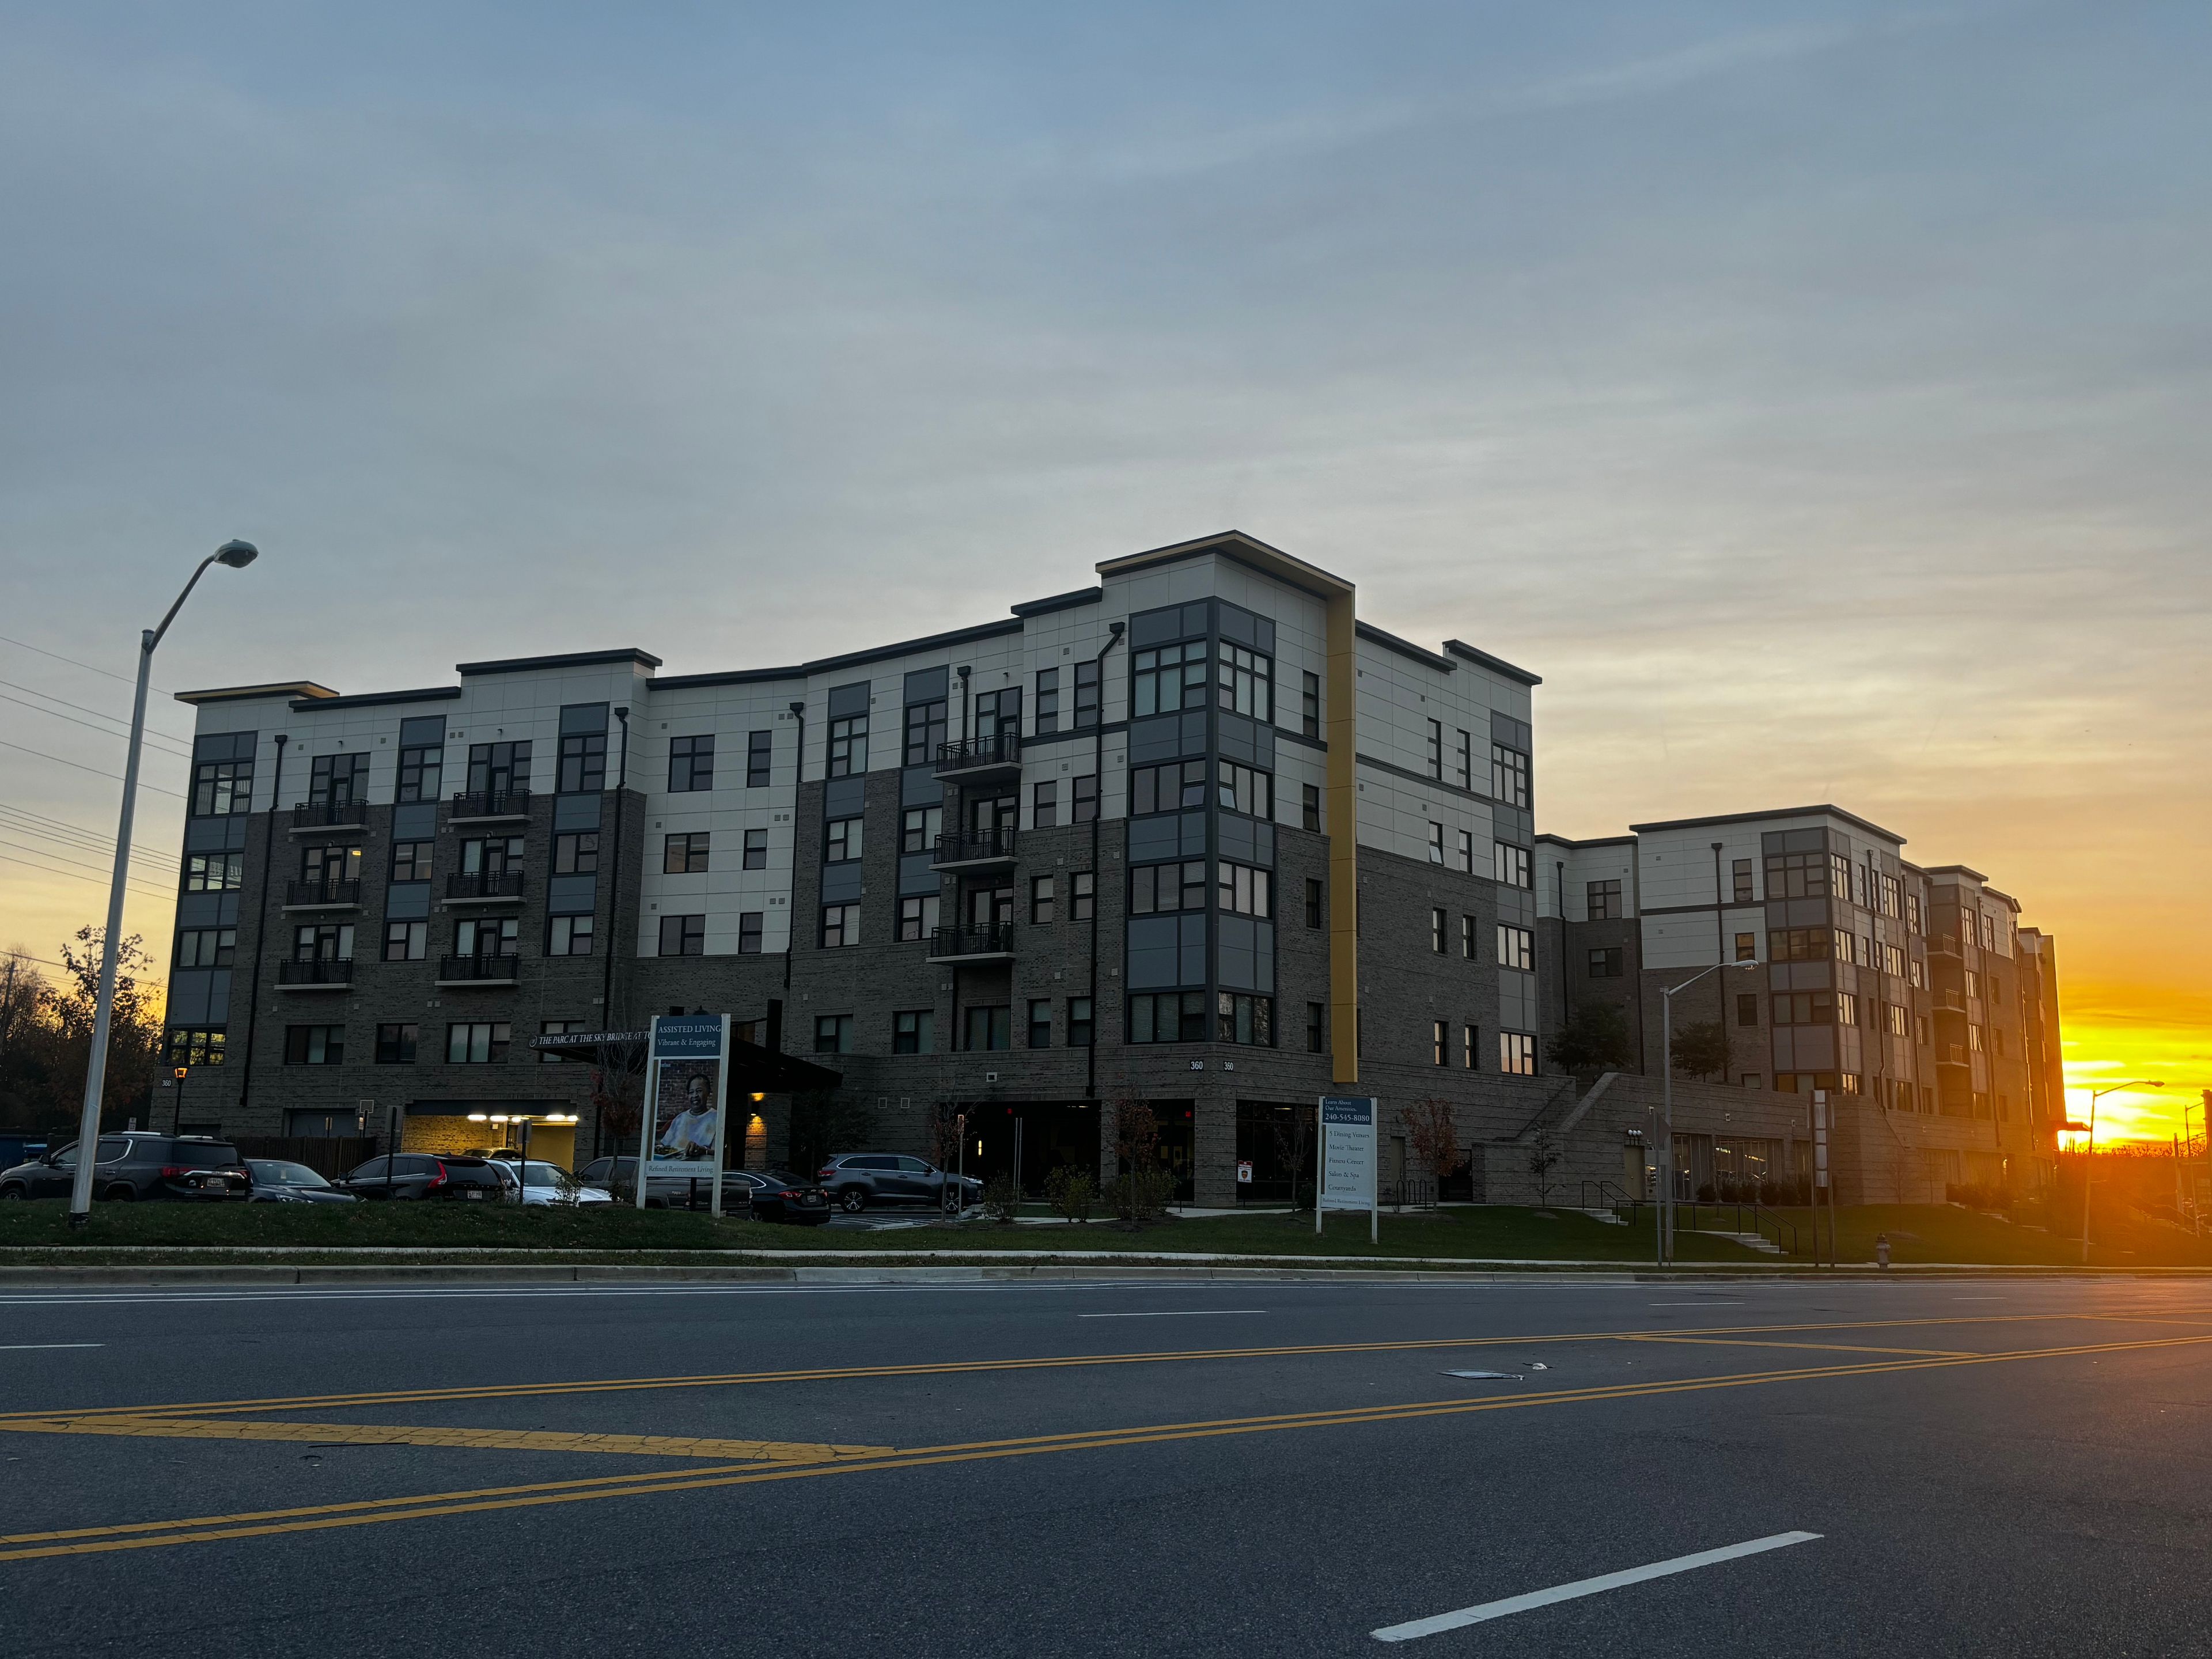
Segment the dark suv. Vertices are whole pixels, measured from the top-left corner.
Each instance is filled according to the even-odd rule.
[[[842,1210],[855,1214],[872,1205],[916,1204],[956,1211],[981,1201],[982,1182],[941,1170],[919,1158],[887,1152],[834,1155],[818,1171],[817,1180]]]
[[[491,1160],[480,1157],[400,1153],[373,1158],[356,1168],[336,1185],[341,1189],[364,1200],[470,1200],[496,1202],[509,1194],[509,1181]]]
[[[173,1136],[138,1130],[102,1134],[96,1145],[93,1196],[96,1201],[113,1202],[152,1200],[213,1201],[246,1198],[250,1187],[248,1173],[234,1144],[204,1136]],[[0,1200],[64,1198],[71,1195],[79,1152],[76,1142],[40,1158],[0,1172]]]

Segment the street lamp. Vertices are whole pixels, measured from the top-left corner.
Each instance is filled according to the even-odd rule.
[[[1657,1166],[1661,1185],[1656,1217],[1656,1265],[1665,1266],[1673,1259],[1674,1193],[1673,1168],[1671,1012],[1673,998],[1711,974],[1734,969],[1753,970],[1762,965],[1756,958],[1716,964],[1701,970],[1679,985],[1662,990],[1662,1109],[1657,1153]]]
[[[2081,1262],[2086,1266],[2089,1261],[2091,1185],[2094,1169],[2094,1143],[2097,1102],[2105,1095],[2127,1089],[2139,1087],[2160,1089],[2165,1086],[2161,1080],[2134,1080],[2090,1091],[2090,1111],[2084,1167],[2084,1212],[2081,1245]]]
[[[258,550],[250,543],[234,539],[202,561],[156,628],[143,631],[119,821],[89,1054],[69,1217],[70,1225],[81,1227],[89,1218],[112,1007],[147,696],[153,653],[200,577],[212,563],[241,569],[258,558]]]

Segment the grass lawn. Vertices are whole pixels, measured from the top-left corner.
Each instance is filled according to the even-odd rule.
[[[2061,1235],[2014,1224],[2000,1216],[1948,1206],[1876,1206],[1846,1207],[1838,1212],[1838,1257],[1843,1261],[1873,1261],[1877,1235],[1888,1236],[1892,1262],[2076,1266],[2081,1263],[2079,1234]],[[2212,1239],[2198,1240],[2179,1231],[2116,1211],[2094,1222],[2091,1267],[2212,1267]],[[1809,1211],[1788,1209],[1778,1212],[1794,1221],[1809,1243]]]

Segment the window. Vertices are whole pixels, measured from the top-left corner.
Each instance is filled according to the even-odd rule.
[[[1500,966],[1524,971],[1533,971],[1534,966],[1534,934],[1531,929],[1500,922],[1496,930],[1498,960]]]
[[[541,1021],[540,1025],[540,1036],[564,1035],[574,1032],[581,1032],[592,1029],[586,1020],[563,1020]],[[562,1063],[554,1051],[540,1051],[539,1058],[541,1065]]]
[[[1474,788],[1473,765],[1473,743],[1471,732],[1462,729],[1457,732],[1456,765],[1456,780],[1459,787],[1472,792]]]
[[[1060,672],[1056,667],[1037,671],[1036,678],[1035,732],[1041,737],[1058,732],[1060,712]]]
[[[860,937],[860,906],[855,902],[824,906],[822,914],[820,942],[823,948],[842,948],[858,945]]]
[[[1098,778],[1096,773],[1077,776],[1073,781],[1071,823],[1078,824],[1095,821],[1098,815]]]
[[[903,854],[933,852],[942,830],[942,806],[906,808],[902,814],[901,849]]]
[[[1529,756],[1501,743],[1492,743],[1492,794],[1495,799],[1523,810],[1530,805]]]
[[[744,831],[742,854],[742,867],[748,869],[764,869],[768,866],[769,833],[766,829],[751,829]]]
[[[709,868],[710,832],[699,831],[665,836],[664,844],[664,873],[677,874],[706,872]]]
[[[1306,878],[1304,884],[1305,926],[1312,929],[1319,929],[1324,925],[1324,884],[1320,878]]]
[[[1308,831],[1318,833],[1322,830],[1322,800],[1320,786],[1309,783],[1302,786],[1302,827]]]
[[[1091,999],[1088,997],[1071,997],[1067,1002],[1067,1045],[1075,1048],[1089,1048],[1094,1043],[1094,1025]]]
[[[1308,738],[1319,738],[1321,735],[1321,685],[1319,674],[1312,671],[1304,671],[1302,675],[1302,733]]]
[[[832,820],[826,825],[824,861],[832,864],[859,861],[863,857],[864,842],[864,819],[859,816]]]
[[[301,874],[303,881],[320,884],[356,879],[360,877],[362,849],[359,846],[311,845],[302,849]]]
[[[908,767],[933,763],[939,746],[946,740],[948,701],[941,698],[907,705],[904,711],[903,763]]]
[[[1857,943],[1853,934],[1844,930],[1832,930],[1831,945],[1835,961],[1849,963],[1854,961]]]
[[[1431,934],[1432,952],[1438,955],[1447,954],[1447,912],[1442,908],[1432,908],[1431,911]]]
[[[1443,780],[1443,728],[1440,720],[1430,719],[1427,722],[1427,764],[1429,775],[1438,781]]]
[[[1222,808],[1260,818],[1273,817],[1273,775],[1225,761],[1219,763],[1218,804]]]
[[[1176,864],[1140,866],[1131,872],[1130,915],[1145,915],[1167,911],[1205,909],[1206,903],[1206,866],[1203,860],[1189,860]]]
[[[936,894],[902,898],[900,902],[899,940],[905,942],[927,941],[939,924],[940,898]]]
[[[1478,1025],[1468,1024],[1462,1027],[1462,1067],[1472,1071],[1478,1068],[1479,1041],[1480,1029]]]
[[[1813,852],[1770,855],[1765,858],[1765,890],[1768,899],[1825,896],[1828,894],[1829,866],[1826,854]]]
[[[1048,875],[1033,877],[1030,881],[1030,904],[1031,923],[1035,925],[1049,925],[1054,919],[1055,900],[1054,878]]]
[[[1879,876],[1879,906],[1881,915],[1894,919],[1902,914],[1902,890],[1899,878],[1884,872]]]
[[[1274,715],[1272,684],[1273,659],[1226,641],[1221,645],[1217,679],[1219,707],[1271,725]]]
[[[664,915],[660,918],[659,954],[664,957],[704,955],[704,915]]]
[[[1835,996],[1838,1023],[1842,1025],[1856,1026],[1860,1024],[1859,1012],[1859,999],[1852,993],[1838,992]]]
[[[181,969],[231,967],[234,959],[236,933],[234,928],[185,930],[178,935],[173,966]]]
[[[336,961],[352,959],[355,932],[352,924],[325,923],[307,923],[295,927],[294,961]]]
[[[1306,1051],[1319,1055],[1325,1051],[1326,1020],[1326,1006],[1319,1002],[1309,1002],[1306,1006]]]
[[[1589,950],[1587,958],[1587,974],[1590,978],[1620,977],[1625,972],[1625,947],[1601,947]]]
[[[456,923],[455,955],[471,957],[506,957],[518,955],[519,922],[518,917],[467,919]]]
[[[1849,901],[1852,896],[1852,869],[1847,854],[1840,852],[1832,852],[1827,854],[1828,869],[1827,872],[1831,891],[1838,899]]]
[[[934,1011],[930,1009],[895,1012],[892,1037],[892,1054],[927,1054],[934,1051]]]
[[[469,793],[501,794],[528,790],[530,775],[531,743],[524,741],[472,744],[470,750],[468,784]]]
[[[1476,945],[1478,925],[1476,917],[1470,914],[1462,914],[1460,920],[1460,954],[1463,959],[1473,960],[1478,956]]]
[[[1474,837],[1471,831],[1462,830],[1457,833],[1458,866],[1467,872],[1474,874],[1475,868]]]
[[[1755,993],[1742,993],[1735,996],[1736,1024],[1742,1027],[1755,1027],[1759,1023],[1758,998]]]
[[[865,714],[831,720],[829,729],[829,754],[827,776],[834,778],[862,774],[867,770],[868,716]]]
[[[1096,659],[1075,664],[1073,678],[1075,689],[1074,724],[1076,729],[1090,729],[1098,725],[1100,711],[1100,665]]]
[[[1837,1022],[1836,998],[1833,993],[1827,991],[1776,993],[1771,997],[1771,1020],[1775,1025],[1831,1025]]]
[[[1886,1003],[1881,1006],[1884,1027],[1890,1035],[1898,1037],[1908,1037],[1911,1035],[1909,1012],[1905,1006],[1892,1003]]]
[[[1911,960],[1908,965],[1910,983],[1915,988],[1927,988],[1927,977],[1924,962],[1916,957]]]
[[[1205,802],[1206,763],[1201,760],[1133,769],[1131,773],[1131,816],[1202,806]]]
[[[1071,896],[1070,916],[1073,921],[1095,921],[1096,889],[1094,874],[1089,872],[1079,872],[1071,874]]]
[[[1838,936],[1826,928],[1796,928],[1769,931],[1769,961],[1774,963],[1834,959]],[[1848,941],[1848,934],[1839,936]]]
[[[850,1040],[852,1018],[849,1014],[818,1015],[815,1022],[813,1052],[819,1054],[842,1054],[851,1052]]]
[[[1908,932],[1917,936],[1923,930],[1923,911],[1920,897],[1916,894],[1907,894],[1905,901],[1905,913]]]
[[[1622,900],[1622,881],[1613,880],[1589,881],[1586,885],[1586,920],[1592,921],[1623,919],[1624,912]]]
[[[1127,1000],[1130,1042],[1139,1043],[1207,1040],[1206,993],[1199,990],[1132,994]]]
[[[470,839],[460,843],[460,872],[471,875],[497,875],[522,870],[526,839],[520,836]]]
[[[589,915],[554,915],[549,921],[546,954],[553,957],[592,955],[595,919]]]
[[[1755,961],[1757,957],[1757,938],[1754,933],[1736,933],[1734,937],[1734,959],[1738,962]]]
[[[1440,1067],[1447,1066],[1449,1047],[1449,1024],[1443,1021],[1434,1021],[1431,1026],[1432,1065]]]
[[[1056,823],[1057,807],[1057,781],[1047,781],[1033,784],[1032,790],[1031,821],[1033,827],[1039,829],[1054,827]]]
[[[1530,1034],[1501,1031],[1498,1037],[1500,1069],[1504,1073],[1532,1076],[1536,1074],[1535,1037]]]
[[[1253,1046],[1273,1047],[1272,1018],[1273,999],[1268,997],[1224,992],[1216,994],[1216,1041]]]
[[[1753,860],[1747,858],[1732,860],[1732,901],[1738,903],[1748,903],[1754,901]]]
[[[1978,1053],[1984,1050],[1984,1029],[1980,1025],[1970,1024],[1967,1027],[1969,1052]]]
[[[1014,889],[1010,885],[972,888],[967,893],[968,926],[979,931],[1010,925],[1013,920]]]
[[[1207,644],[1202,640],[1185,644],[1135,652],[1132,659],[1132,719],[1202,705],[1207,677]]]
[[[599,793],[605,787],[606,737],[603,732],[569,734],[561,737],[556,787],[560,793]]]
[[[1030,999],[1028,1003],[1027,1047],[1033,1048],[1043,1048],[1051,1047],[1052,1031],[1052,1004],[1048,999]]]
[[[965,1048],[971,1050],[1004,1050],[1011,1048],[1011,1006],[972,1006],[965,1010]]]
[[[195,1067],[222,1065],[225,1059],[225,1028],[173,1028],[167,1032],[167,1063]]]
[[[751,731],[748,735],[745,785],[748,788],[769,786],[773,750],[773,730]]]
[[[1427,825],[1427,856],[1429,863],[1441,866],[1445,863],[1444,825],[1431,823]]]
[[[419,1028],[416,1024],[380,1024],[376,1029],[374,1061],[378,1064],[411,1064],[416,1060]]]
[[[369,759],[366,752],[317,757],[312,761],[309,794],[310,803],[317,805],[347,805],[365,802]]]
[[[340,1065],[344,1059],[344,1030],[343,1025],[331,1024],[288,1025],[285,1029],[285,1064]]]
[[[759,954],[763,952],[764,912],[741,912],[739,915],[739,930],[738,950],[740,954]]]
[[[714,738],[712,735],[678,736],[671,739],[669,793],[702,792],[713,789]]]
[[[186,860],[185,890],[189,892],[237,890],[242,887],[243,854],[191,854]]]
[[[1217,907],[1224,912],[1266,918],[1272,918],[1272,874],[1268,871],[1223,861],[1217,866]]]
[[[989,743],[1002,738],[1019,739],[1021,719],[1021,692],[1018,687],[1005,687],[994,691],[977,694],[975,700],[975,734],[979,741]]]
[[[191,814],[197,817],[239,815],[249,811],[253,765],[252,759],[204,762],[196,767],[191,802]]]
[[[1495,879],[1501,884],[1533,890],[1533,859],[1529,849],[1512,843],[1495,842],[1493,845]]]
[[[383,955],[386,961],[423,960],[427,954],[428,922],[422,921],[398,921],[386,923]]]

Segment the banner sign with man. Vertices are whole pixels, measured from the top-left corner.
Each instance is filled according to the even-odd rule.
[[[728,1015],[659,1015],[651,1021],[646,1094],[649,1109],[643,1113],[636,1202],[644,1208],[648,1180],[671,1178],[713,1182],[713,1212],[719,1215],[731,1032]]]

